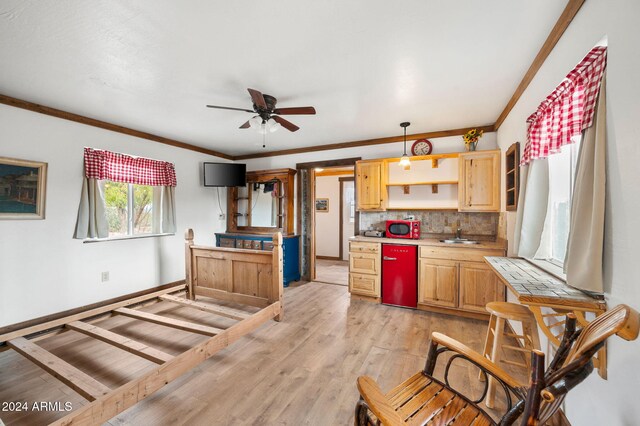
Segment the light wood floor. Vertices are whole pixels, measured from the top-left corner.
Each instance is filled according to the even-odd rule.
[[[483,322],[350,300],[346,287],[319,283],[306,283],[293,286],[285,290],[285,317],[282,323],[270,322],[216,355],[140,403],[110,421],[110,425],[232,425],[257,424],[280,425],[352,425],[353,408],[358,396],[355,383],[357,376],[365,374],[373,376],[385,392],[424,366],[430,332],[439,331],[462,341],[478,351],[482,346],[487,324]],[[42,340],[38,344],[112,388],[121,385],[154,366],[151,362],[80,334],[71,331]],[[10,350],[0,353],[0,403],[7,401],[48,401],[71,402],[75,408],[85,403],[84,399],[51,376]],[[205,338],[196,335],[122,317],[112,317],[100,322],[102,326],[174,355]],[[215,318],[202,312],[161,302],[142,309],[171,317],[222,327],[229,325],[224,318]],[[0,418],[7,424],[41,425],[63,417],[65,412],[0,412]],[[477,373],[466,366],[453,364],[453,385],[478,390]]]
[[[316,259],[316,281],[326,283],[336,284],[346,286],[348,286],[349,262],[344,260],[338,260]]]

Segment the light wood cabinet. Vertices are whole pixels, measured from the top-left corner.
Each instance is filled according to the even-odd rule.
[[[365,296],[376,297],[380,297],[380,279],[378,276],[372,275],[354,273],[350,273],[349,278],[349,286],[351,293],[357,294]]]
[[[381,262],[380,258],[380,254],[368,253],[350,253],[349,260],[349,268],[350,272],[378,275],[380,274],[380,266]]]
[[[442,260],[438,260],[421,258],[419,261],[419,275],[418,298],[418,303],[439,305],[449,307],[457,307],[458,285],[458,266],[457,262]]]
[[[486,313],[485,307],[487,303],[494,301],[501,301],[505,300],[505,287],[498,279],[495,273],[485,263],[465,262],[459,263],[459,279],[460,299],[459,308]]]
[[[459,172],[458,205],[459,211],[480,212],[500,212],[500,171],[501,159],[500,150],[493,150],[491,151],[478,151],[463,153],[459,154]]]
[[[355,168],[356,196],[356,208],[360,211],[385,211],[386,189],[386,164],[382,161],[357,161]]]
[[[379,299],[381,296],[381,244],[368,242],[351,242],[349,252],[349,291],[353,294],[366,297]]]
[[[420,247],[418,290],[418,308],[458,314],[478,318],[486,318],[488,314],[485,308],[486,304],[493,301],[505,301],[505,288],[491,270],[483,261],[483,256],[505,256],[504,251],[500,250],[457,248],[446,248],[427,246]]]

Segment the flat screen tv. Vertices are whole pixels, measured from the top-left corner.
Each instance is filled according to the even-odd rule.
[[[246,186],[246,164],[218,163],[204,162],[204,187],[227,187]]]

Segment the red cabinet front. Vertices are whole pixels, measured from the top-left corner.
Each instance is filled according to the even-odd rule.
[[[417,308],[417,246],[409,245],[382,244],[382,303],[386,304],[406,307]]]

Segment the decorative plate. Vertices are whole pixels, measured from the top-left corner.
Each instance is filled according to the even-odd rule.
[[[419,139],[414,142],[411,149],[413,156],[427,155],[431,154],[433,148],[431,142],[427,139]]]

